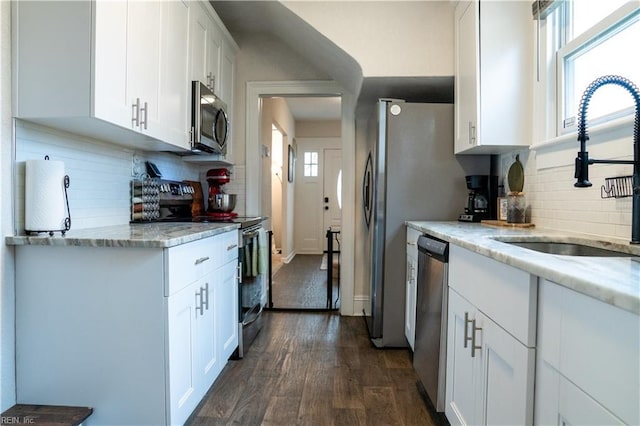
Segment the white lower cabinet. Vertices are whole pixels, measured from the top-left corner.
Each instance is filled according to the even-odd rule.
[[[202,373],[200,366],[203,362],[205,353],[200,353],[205,345],[204,339],[200,338],[199,334],[208,328],[204,318],[200,318],[197,312],[200,290],[196,282],[168,298],[168,316],[167,320],[168,330],[168,343],[169,359],[173,362],[169,363],[169,392],[170,410],[172,417],[187,418],[198,403],[196,389],[201,381],[198,376]],[[212,327],[208,327],[212,337],[213,333]]]
[[[238,301],[238,275],[237,262],[233,261],[220,268],[216,273],[216,282],[215,289],[214,308],[216,315],[216,334],[218,341],[217,345],[218,351],[218,359],[227,360],[232,354],[238,345],[239,333],[239,303],[229,303],[230,300]],[[220,363],[220,369],[224,365]]]
[[[405,319],[405,335],[411,349],[414,351],[416,318],[417,290],[418,251],[417,246],[417,241],[422,232],[408,227],[406,239],[407,240],[406,255],[406,291],[405,296],[406,300]]]
[[[238,343],[237,230],[166,249],[109,247],[39,246],[16,246],[16,391],[18,403],[91,406],[95,411],[85,424],[183,424],[213,383]]]
[[[541,425],[573,424],[590,425],[640,424],[640,316],[581,294],[546,280],[541,280],[540,287],[538,329],[538,353],[536,369],[535,423]]]
[[[446,394],[445,414],[452,425],[521,425],[532,424],[533,420],[535,349],[535,317],[537,279],[524,272],[470,251],[451,245],[449,269],[449,303],[448,308]]]
[[[446,415],[451,424],[465,425],[480,424],[494,425],[509,424],[531,424],[532,420],[533,379],[535,350],[524,346],[452,289],[449,294],[449,318],[447,372],[447,396]]]

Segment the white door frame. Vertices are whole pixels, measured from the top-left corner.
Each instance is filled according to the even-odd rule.
[[[262,203],[261,184],[261,142],[260,138],[261,108],[260,98],[275,96],[342,96],[342,121],[341,130],[343,161],[343,196],[340,275],[341,297],[340,310],[342,315],[354,315],[354,298],[355,204],[355,178],[354,174],[355,156],[355,113],[356,97],[333,81],[268,81],[264,82],[247,82],[245,103],[246,155],[246,215],[260,215]]]

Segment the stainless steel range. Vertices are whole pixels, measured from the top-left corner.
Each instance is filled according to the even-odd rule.
[[[220,222],[240,224],[238,235],[239,254],[238,258],[239,312],[238,324],[239,330],[239,345],[231,358],[242,358],[262,327],[262,311],[267,302],[267,268],[265,264],[266,252],[269,248],[265,231],[262,226],[264,218],[235,216],[222,219],[216,215],[192,215],[194,200],[201,189],[196,190],[191,183],[159,179],[147,179],[143,181],[132,181],[132,222],[184,222],[215,223]]]
[[[239,234],[239,278],[239,346],[236,354],[238,358],[242,358],[248,348],[262,328],[262,315],[263,309],[266,304],[266,293],[267,275],[263,257],[267,254],[263,252],[269,248],[265,241],[266,234],[261,224],[263,218],[254,218],[242,223]]]

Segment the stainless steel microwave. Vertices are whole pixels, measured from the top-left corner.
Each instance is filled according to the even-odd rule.
[[[192,150],[196,152],[201,152],[222,154],[226,154],[228,136],[230,128],[228,117],[226,104],[221,100],[205,85],[198,81],[192,81],[192,119],[191,138]]]

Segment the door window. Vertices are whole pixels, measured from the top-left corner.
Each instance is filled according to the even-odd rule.
[[[305,177],[318,177],[318,168],[319,164],[318,159],[318,152],[312,151],[304,152],[303,172]]]

